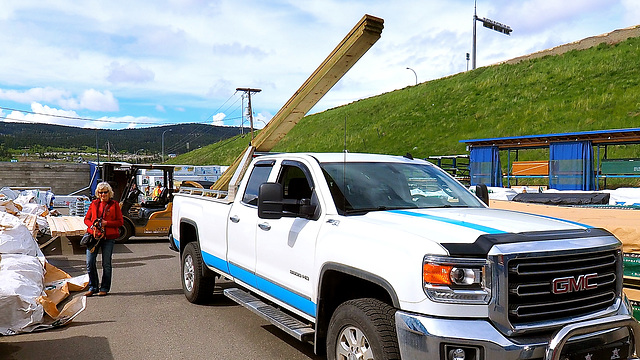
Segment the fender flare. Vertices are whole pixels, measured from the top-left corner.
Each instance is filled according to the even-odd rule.
[[[375,284],[381,287],[388,293],[394,307],[399,308],[400,306],[398,297],[392,285],[385,279],[377,275],[352,267],[343,264],[328,262],[322,266],[318,283],[318,294],[321,294],[321,286],[323,282],[324,275],[329,271],[334,271],[347,274],[364,280]]]

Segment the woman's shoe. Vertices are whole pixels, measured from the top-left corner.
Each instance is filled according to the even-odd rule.
[[[106,296],[107,294],[107,292],[105,291],[101,291],[96,294],[99,296]]]
[[[86,297],[90,297],[94,295],[94,291],[90,290],[84,293],[85,298]]]

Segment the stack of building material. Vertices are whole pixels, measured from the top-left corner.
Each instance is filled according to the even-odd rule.
[[[84,218],[77,216],[59,216],[55,217],[51,216],[46,217],[52,237],[57,236],[81,236],[86,232],[87,227],[84,223]]]
[[[4,211],[0,211],[0,335],[8,335],[61,326],[69,322],[86,307],[86,299],[82,296],[76,297],[64,304],[62,311],[56,308],[69,294],[70,289],[78,291],[83,289],[88,281],[87,275],[74,279],[47,263],[45,258],[31,232],[20,218]],[[73,285],[65,285],[69,281]]]

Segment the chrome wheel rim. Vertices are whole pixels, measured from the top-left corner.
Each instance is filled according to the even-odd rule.
[[[185,289],[189,292],[193,291],[195,280],[195,272],[192,255],[187,255],[184,260],[183,273]]]
[[[369,342],[363,331],[358,328],[351,326],[343,328],[338,337],[336,352],[336,358],[342,360],[370,360],[374,359],[372,350]]]

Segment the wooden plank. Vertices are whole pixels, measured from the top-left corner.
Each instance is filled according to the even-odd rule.
[[[86,229],[86,226],[82,217],[70,216],[64,216],[54,217],[48,216],[47,219],[51,233],[51,236],[78,236],[83,235]]]
[[[270,151],[299,121],[346,73],[373,45],[381,36],[384,20],[373,16],[365,15],[344,38],[321,64],[294,94],[253,141],[257,151]]]
[[[521,175],[519,176],[528,175],[534,175],[538,176],[543,175],[549,175],[549,161],[518,161],[512,163],[512,175]]]
[[[384,23],[383,19],[369,15],[365,15],[312,74],[293,95],[253,140],[248,149],[244,151],[210,188],[216,190],[227,190],[231,187],[230,182],[234,173],[238,170],[235,178],[242,178],[245,168],[239,166],[247,151],[270,151],[304,116],[346,73],[372,46],[380,38]]]
[[[60,234],[57,228],[55,218],[50,216],[46,216],[48,217],[46,218],[49,226],[50,232],[52,237],[59,236],[60,236]]]

